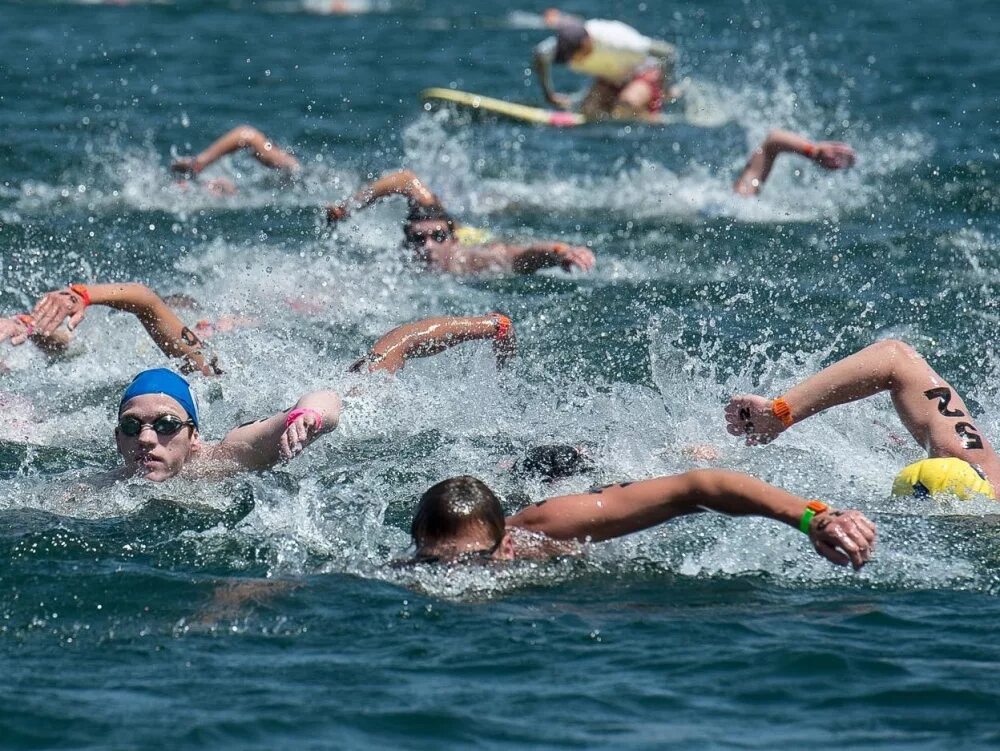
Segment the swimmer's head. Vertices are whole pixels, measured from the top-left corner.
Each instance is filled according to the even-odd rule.
[[[409,222],[404,226],[405,245],[412,248],[423,248],[449,244],[455,242],[455,226],[454,221],[450,219],[431,219]]]
[[[592,462],[577,448],[566,444],[546,444],[529,449],[521,459],[515,464],[515,471],[521,474],[539,476],[544,480],[551,481],[587,472],[593,468]]]
[[[564,64],[569,62],[578,54],[589,52],[592,45],[590,38],[583,23],[579,19],[563,16],[555,26],[557,40],[554,61],[559,64]]]
[[[141,476],[150,481],[158,482],[174,477],[201,448],[198,432],[199,418],[194,396],[186,380],[172,371],[159,368],[142,372],[135,377],[123,395],[119,405],[118,425],[115,430],[116,445],[124,461],[127,473]]]
[[[995,499],[994,490],[980,470],[967,462],[953,457],[924,459],[907,466],[895,478],[892,490],[893,495],[923,497],[950,494],[964,501],[977,496]]]
[[[509,559],[513,557],[513,546],[506,532],[505,518],[499,499],[485,483],[471,476],[459,476],[442,481],[428,489],[421,497],[411,527],[411,538],[416,551],[414,560],[418,562],[455,561],[471,558],[494,559]]]

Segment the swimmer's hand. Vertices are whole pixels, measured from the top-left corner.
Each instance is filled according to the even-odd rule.
[[[312,409],[296,410],[291,414],[299,413],[291,420],[286,423],[286,427],[280,438],[279,452],[282,459],[289,460],[302,452],[320,433],[322,426],[322,419],[318,412]]]
[[[332,204],[327,207],[326,212],[327,220],[328,224],[333,224],[343,220],[349,215],[349,209],[342,203],[340,204]]]
[[[815,149],[812,159],[821,166],[829,170],[838,170],[850,167],[856,162],[856,152],[849,146],[843,142],[820,142],[815,145]]]
[[[170,166],[170,170],[175,173],[189,177],[195,177],[200,173],[202,168],[198,163],[196,158],[192,157],[185,157],[175,160]]]
[[[846,511],[826,511],[813,517],[809,526],[809,536],[817,553],[833,563],[843,566],[850,564],[855,570],[859,570],[870,560],[876,537],[875,525],[859,511],[855,510]]]
[[[85,317],[86,305],[80,295],[68,289],[47,292],[36,304],[32,314],[37,332],[44,336],[51,336],[67,317],[69,330],[75,329]]]
[[[27,325],[15,318],[2,318],[0,321],[0,342],[10,340],[11,345],[18,346],[27,341],[31,332]]]
[[[735,436],[746,436],[746,446],[764,445],[772,441],[786,428],[773,411],[773,401],[757,395],[738,395],[733,397],[725,408],[725,416],[728,432]]]
[[[568,111],[572,110],[573,106],[573,102],[571,97],[567,95],[556,93],[554,93],[547,97],[549,103],[553,106],[561,110]]]
[[[590,271],[594,266],[596,262],[594,253],[587,246],[574,246],[562,244],[553,249],[559,259],[561,268],[566,271],[570,271],[573,269],[578,269],[582,271]]]

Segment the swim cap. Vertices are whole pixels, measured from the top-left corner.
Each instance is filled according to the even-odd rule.
[[[592,462],[575,447],[563,444],[546,444],[529,449],[521,459],[515,464],[515,471],[523,474],[538,475],[547,480],[554,480],[582,473],[592,469]]]
[[[197,405],[189,384],[185,379],[176,373],[166,368],[148,369],[136,375],[125,391],[121,399],[118,410],[120,414],[126,403],[136,397],[149,394],[162,394],[170,397],[176,401],[184,408],[196,429],[200,426]]]
[[[992,499],[996,498],[993,488],[977,468],[965,461],[952,457],[947,458],[929,458],[914,463],[902,469],[893,482],[892,495],[913,495],[919,497],[941,494],[951,494],[963,500],[979,495]]]

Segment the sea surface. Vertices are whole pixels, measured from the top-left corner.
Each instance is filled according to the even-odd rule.
[[[882,337],[909,340],[968,398],[985,433],[1000,439],[1000,54],[1000,10],[994,1],[576,2],[565,10],[623,20],[677,45],[688,97],[670,127],[606,124],[557,131],[422,106],[419,91],[437,85],[540,104],[529,62],[545,3],[356,1],[353,15],[327,14],[319,1],[0,2],[0,315],[16,314],[67,282],[137,281],[198,300],[190,321],[235,316],[239,326],[210,340],[226,372],[220,379],[194,378],[207,437],[286,407],[307,389],[356,387],[344,369],[390,327],[427,315],[507,312],[516,323],[521,355],[510,373],[497,373],[488,346],[465,345],[368,385],[349,399],[341,427],[289,465],[216,483],[130,483],[89,491],[80,479],[116,465],[112,428],[120,390],[138,370],[166,363],[131,316],[91,309],[67,358],[51,363],[31,348],[0,344],[0,618],[0,749],[777,749],[980,749],[1000,747],[1000,505],[891,499],[894,472],[921,456],[882,396],[804,422],[767,448],[748,448],[725,433],[722,408],[731,393],[778,394],[804,375]],[[466,569],[391,567],[408,552],[408,522],[421,491],[441,478],[470,472],[493,484],[513,511],[521,501],[705,466],[745,470],[802,495],[861,509],[880,526],[877,557],[859,574],[816,557],[803,535],[773,522],[702,515],[590,549],[582,559]],[[599,261],[593,273],[456,279],[414,269],[399,246],[403,203],[389,201],[328,231],[320,206],[401,165],[415,169],[461,219],[499,235],[591,244]],[[174,185],[166,166],[241,122],[256,126],[303,161],[303,179],[288,185],[242,154],[211,168],[240,188],[231,198]],[[773,126],[854,145],[857,167],[835,174],[783,157],[759,199],[735,198],[729,187],[750,151]],[[506,467],[529,446],[558,440],[586,447],[594,471],[554,484],[513,479]],[[716,448],[712,463],[691,458],[700,443]],[[584,83],[559,70],[563,91]]]

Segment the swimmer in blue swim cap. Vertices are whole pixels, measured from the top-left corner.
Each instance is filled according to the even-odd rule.
[[[976,496],[995,498],[1000,481],[1000,459],[987,438],[976,425],[962,398],[912,347],[901,341],[884,339],[826,368],[791,388],[784,395],[774,399],[753,395],[733,396],[725,410],[728,433],[746,437],[747,445],[768,444],[794,424],[831,407],[888,391],[901,421],[919,445],[926,447],[929,457],[902,470],[893,485],[893,493],[922,496],[948,493],[963,499]]]
[[[588,248],[560,242],[542,241],[523,244],[495,241],[484,231],[460,225],[445,209],[436,195],[411,170],[402,170],[387,175],[364,187],[348,199],[327,207],[327,219],[330,224],[345,220],[353,211],[364,208],[388,196],[399,195],[407,198],[408,214],[403,226],[405,246],[411,250],[416,260],[432,269],[457,274],[496,273],[510,272],[528,274],[547,267],[555,267],[567,270],[590,271],[595,263],[594,253]]]
[[[321,434],[333,430],[338,423],[341,407],[340,397],[334,391],[317,391],[302,396],[293,407],[265,419],[245,424],[231,430],[217,443],[202,442],[200,435],[201,420],[196,400],[190,386],[183,377],[168,369],[159,368],[144,371],[135,377],[122,395],[118,410],[118,421],[114,432],[117,448],[124,461],[124,467],[116,473],[116,480],[137,475],[154,482],[161,482],[181,474],[192,476],[225,476],[239,471],[267,469],[298,454]]]

